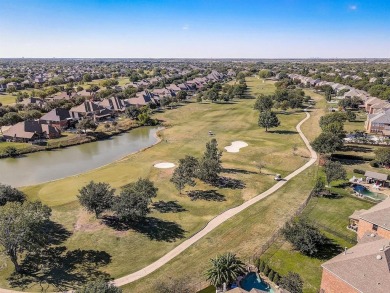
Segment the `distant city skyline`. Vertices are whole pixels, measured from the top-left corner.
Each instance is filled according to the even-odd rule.
[[[351,1],[340,0],[330,1],[284,0],[264,1],[244,0],[198,0],[194,1],[168,0],[140,1],[110,0],[80,0],[54,1],[32,0],[0,0],[0,58],[199,58],[390,58],[390,1],[369,0]]]

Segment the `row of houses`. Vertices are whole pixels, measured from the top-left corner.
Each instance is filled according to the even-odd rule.
[[[57,108],[52,110],[36,121],[23,121],[12,126],[3,133],[3,138],[9,141],[28,142],[40,139],[47,139],[60,137],[62,131],[82,119],[89,118],[97,122],[116,116],[125,111],[128,107],[132,106],[141,107],[147,105],[158,107],[160,106],[160,102],[163,97],[173,97],[180,91],[193,92],[211,82],[220,81],[226,76],[215,71],[206,77],[196,78],[183,84],[176,85],[172,84],[166,88],[149,91],[145,90],[136,94],[136,97],[127,99],[120,99],[115,96],[98,101],[93,101],[92,97],[81,104],[70,109]],[[69,99],[74,97],[74,95],[86,96],[91,95],[89,92],[83,93],[70,94],[62,92],[48,100],[63,99]],[[23,105],[34,104],[42,108],[45,106],[46,101],[39,98],[28,98],[21,102]]]
[[[356,97],[360,98],[362,102],[361,109],[367,113],[367,118],[365,122],[365,128],[368,133],[375,133],[380,134],[386,136],[390,136],[390,104],[388,101],[380,99],[379,98],[370,96],[368,93],[362,90],[355,89],[355,88],[337,83],[322,81],[318,79],[315,79],[296,74],[289,74],[289,77],[294,80],[298,80],[305,85],[315,87],[319,87],[325,85],[331,86],[336,93],[343,91],[343,95],[335,97],[341,99]]]
[[[360,210],[356,211],[350,216],[350,220],[357,229],[357,236],[358,244],[349,249],[345,249],[343,253],[322,264],[323,269],[320,293],[369,293],[373,292],[378,293],[385,293],[390,292],[390,198],[387,199],[368,210]]]

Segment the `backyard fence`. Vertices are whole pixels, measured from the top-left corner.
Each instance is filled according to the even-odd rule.
[[[310,200],[313,197],[314,193],[313,190],[305,200],[290,217],[286,220],[284,224],[278,227],[277,229],[267,241],[253,253],[251,260],[251,264],[255,264],[255,261],[260,258],[260,256],[264,254],[270,247],[280,236],[285,223],[292,221],[293,219],[302,213],[305,208],[308,204]]]

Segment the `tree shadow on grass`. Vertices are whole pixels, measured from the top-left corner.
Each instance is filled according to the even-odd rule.
[[[270,130],[267,132],[271,133],[280,134],[288,134],[286,135],[298,134],[298,132],[297,131],[283,130]]]
[[[180,205],[177,201],[159,201],[152,204],[154,209],[160,212],[161,213],[171,213],[169,212],[176,213],[188,211]]]
[[[347,145],[342,147],[342,151],[347,152],[355,152],[370,153],[372,152],[372,148],[361,146],[351,145]]]
[[[317,259],[326,260],[330,259],[340,254],[343,250],[343,249],[340,245],[336,243],[331,239],[327,238],[324,244],[319,247],[318,251],[315,255],[311,255]]]
[[[65,229],[62,225],[57,223],[50,220],[44,223],[41,227],[43,230],[46,237],[43,241],[45,246],[54,245],[58,245],[67,240],[72,234],[72,233]]]
[[[189,197],[190,197],[192,201],[197,200],[216,201],[220,202],[222,201],[226,201],[225,196],[219,193],[215,190],[195,190],[187,192]]]
[[[222,176],[218,178],[218,181],[212,183],[213,186],[215,187],[222,188],[237,189],[241,189],[245,188],[245,183],[241,180]]]
[[[117,218],[113,216],[105,216],[102,221],[108,226],[118,231],[126,231],[130,229],[145,235],[151,240],[170,242],[173,242],[184,237],[185,230],[182,229],[180,225],[174,222],[169,221],[165,221],[154,217],[148,217],[137,222],[129,222],[121,221]]]
[[[87,281],[102,277],[108,280],[111,277],[106,273],[98,270],[111,262],[111,256],[107,253],[103,251],[85,250],[79,250],[68,251],[65,246],[49,247],[37,253],[28,254],[22,262],[21,265],[23,269],[23,273],[13,273],[8,279],[12,287],[19,287],[25,289],[37,282],[44,291],[44,287],[52,286],[61,291],[67,290],[81,285]]]
[[[256,172],[250,171],[242,169],[229,168],[225,168],[221,171],[224,173],[238,174],[236,173],[244,174],[259,174]]]

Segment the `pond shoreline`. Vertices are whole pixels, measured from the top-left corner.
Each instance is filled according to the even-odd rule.
[[[57,146],[38,146],[40,145],[31,146],[31,148],[26,149],[18,150],[18,154],[13,158],[17,159],[19,157],[29,154],[38,152],[49,151],[57,149],[63,149],[74,146],[95,142],[102,141],[121,134],[129,132],[132,130],[142,127],[148,126],[150,125],[132,125],[126,128],[121,128],[117,130],[110,133],[101,132],[93,133],[93,135],[81,134],[75,138],[71,138],[71,139],[59,142]],[[3,159],[9,158],[13,157],[3,153],[0,156],[0,160]],[[28,142],[26,145],[30,145]]]

